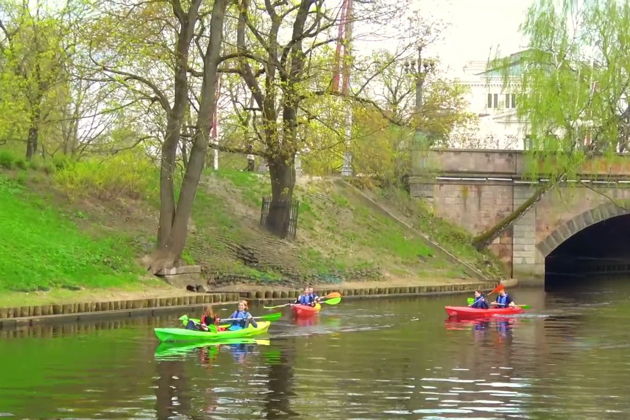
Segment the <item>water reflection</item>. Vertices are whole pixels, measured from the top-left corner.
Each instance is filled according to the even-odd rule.
[[[496,332],[496,337],[500,343],[512,339],[512,334],[513,328],[518,324],[518,318],[504,317],[493,317],[495,318],[465,319],[461,320],[457,318],[448,318],[445,322],[445,328],[448,330],[470,330],[473,332],[473,336],[476,342],[482,341],[490,334]]]
[[[152,329],[156,326],[176,325],[178,314],[162,317],[0,333],[0,412],[23,418],[216,418],[235,419],[296,417],[329,419],[352,418],[619,418],[630,411],[630,402],[624,397],[630,382],[627,333],[623,327],[630,318],[630,282],[616,285],[603,282],[589,288],[545,295],[542,290],[518,289],[519,300],[534,308],[521,316],[475,320],[445,319],[444,306],[461,300],[461,296],[351,301],[325,309],[308,324],[297,323],[288,317],[272,324],[267,341],[257,339],[207,344],[158,344]]]
[[[190,353],[196,352],[200,355],[199,360],[204,363],[208,363],[219,351],[220,347],[228,347],[233,354],[239,355],[238,359],[242,359],[240,356],[254,351],[256,345],[270,345],[270,339],[241,338],[237,339],[208,342],[163,342],[158,345],[155,350],[155,354],[156,359],[177,360]]]
[[[319,324],[319,318],[316,314],[312,316],[302,317],[298,317],[294,316],[293,319],[293,323],[298,326],[303,327],[314,326],[318,324]]]

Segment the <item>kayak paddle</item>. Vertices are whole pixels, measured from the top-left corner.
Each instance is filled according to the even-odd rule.
[[[341,302],[341,297],[335,297],[333,298],[319,301],[322,303],[324,303],[330,305],[335,305]]]
[[[265,314],[265,315],[253,317],[254,319],[258,319],[268,321],[276,321],[282,317],[282,312],[274,312],[276,313]],[[190,318],[186,315],[179,316],[179,319],[185,327],[190,319],[197,325],[201,324],[199,319]],[[226,319],[220,319],[220,322],[236,320],[236,318],[228,318]]]
[[[291,303],[287,303],[273,306],[263,306],[264,309],[273,309],[285,307],[293,304],[293,302],[289,302]]]
[[[280,312],[274,312],[276,313],[265,314],[267,315],[257,316],[253,317],[253,319],[258,319],[266,321],[276,321],[282,317],[282,313]],[[241,320],[244,318],[228,318],[224,319],[220,319],[220,322],[237,320]]]
[[[327,300],[331,300],[337,298],[341,299],[341,294],[338,292],[332,292],[321,298],[320,302],[331,304],[336,304],[340,302],[338,301],[335,303],[331,303],[327,302]],[[268,309],[274,309],[289,306],[294,304],[296,302],[291,302],[289,303],[272,306],[263,306],[263,308]]]

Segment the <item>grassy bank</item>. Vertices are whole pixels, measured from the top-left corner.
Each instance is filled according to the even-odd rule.
[[[458,280],[470,277],[463,268],[452,263],[422,239],[329,180],[301,180],[294,195],[300,201],[297,239],[291,241],[278,239],[268,234],[259,226],[261,197],[269,193],[269,181],[265,175],[230,170],[206,173],[197,195],[187,246],[183,258],[186,263],[202,265],[205,275],[214,278],[230,274],[260,285],[285,284],[290,281],[336,284],[343,282],[376,279],[395,282],[429,279],[433,282]],[[106,177],[114,177],[115,167],[102,179],[87,181],[81,176],[94,178],[93,171],[83,169],[61,176],[28,168],[13,168],[0,173],[0,291],[47,293],[51,296],[64,290],[119,288],[123,293],[162,287],[159,281],[147,277],[137,261],[153,247],[157,216],[155,191],[138,190],[137,185],[151,185],[134,178],[134,187],[118,182],[115,189],[108,188]],[[402,193],[378,190],[376,195],[414,220],[414,226],[435,236],[449,250],[492,275],[498,275],[496,262],[466,246],[462,232],[434,218]],[[57,299],[66,299],[63,291]]]
[[[70,209],[60,209],[54,201],[44,196],[38,195],[4,175],[0,174],[0,254],[0,284],[2,289],[20,291],[48,290],[54,288],[76,289],[82,287],[108,287],[121,286],[137,280],[142,272],[134,261],[135,250],[132,245],[132,238],[123,232],[111,232],[106,235],[89,235],[79,229],[67,212]],[[79,211],[73,216],[82,218],[84,214]]]

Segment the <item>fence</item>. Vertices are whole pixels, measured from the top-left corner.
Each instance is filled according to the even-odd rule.
[[[289,224],[288,229],[287,238],[291,239],[295,239],[296,235],[298,218],[299,200],[293,200],[290,202],[285,202],[277,204],[279,207],[284,206],[290,206],[289,211]],[[260,225],[264,227],[266,223],[271,203],[271,197],[263,197],[261,210]]]

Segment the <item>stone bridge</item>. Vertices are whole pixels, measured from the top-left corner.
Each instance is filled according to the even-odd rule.
[[[614,161],[601,159],[594,161],[565,182],[550,190],[531,208],[489,246],[490,250],[504,262],[514,278],[527,285],[544,285],[546,274],[553,272],[618,271],[630,273],[630,207],[624,203],[630,201],[630,157],[619,156]],[[412,157],[412,174],[410,178],[410,191],[412,196],[429,200],[436,215],[456,224],[475,235],[485,231],[510,214],[532,195],[541,183],[548,182],[544,175],[533,177],[527,169],[533,163],[532,156],[519,151],[479,150],[436,150],[427,152],[416,151]]]

